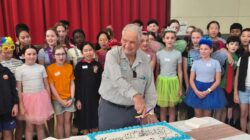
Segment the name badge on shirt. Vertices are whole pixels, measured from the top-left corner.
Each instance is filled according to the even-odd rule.
[[[98,66],[96,65],[94,66],[93,67],[93,72],[96,73],[98,72]]]
[[[61,74],[60,71],[54,73],[55,76],[59,76]]]
[[[211,63],[207,63],[206,65],[207,67],[211,67],[213,65]]]
[[[163,59],[167,62],[170,62],[170,59],[168,58]]]
[[[88,66],[87,65],[83,65],[82,68],[83,69],[88,69]]]

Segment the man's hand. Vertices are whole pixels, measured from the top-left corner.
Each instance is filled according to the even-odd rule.
[[[140,114],[145,115],[145,114],[147,110],[143,95],[139,94],[137,94],[133,96],[134,107],[137,112],[137,114]]]
[[[146,114],[144,118],[142,118],[142,123],[145,124],[149,124],[158,122],[157,117],[156,118],[155,114]]]

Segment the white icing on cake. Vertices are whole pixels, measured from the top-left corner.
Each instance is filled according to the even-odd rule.
[[[159,122],[161,123],[157,123],[143,126],[136,126],[125,128],[114,130],[109,130],[107,131],[94,133],[89,135],[90,139],[91,140],[158,140],[173,139],[177,140],[179,139],[181,140],[186,139],[190,139],[190,137],[179,130],[169,125],[165,122]]]
[[[163,126],[152,126],[154,127],[149,127],[143,128],[143,127],[135,129],[126,130],[118,132],[114,132],[111,134],[102,134],[95,137],[98,140],[136,140],[139,138],[148,138],[148,139],[152,137],[153,139],[151,140],[155,140],[155,138],[161,138],[159,139],[166,138],[170,138],[178,136],[180,136],[180,135],[173,131]]]

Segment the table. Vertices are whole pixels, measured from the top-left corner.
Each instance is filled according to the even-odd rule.
[[[250,140],[250,135],[247,134],[239,130],[234,128],[229,125],[223,123],[211,117],[204,117],[202,119],[207,120],[205,121],[209,122],[203,125],[202,124],[200,128],[194,128],[185,124],[185,120],[171,123],[170,124],[178,129],[183,131],[189,135],[194,139],[199,140]]]
[[[208,123],[205,124],[198,128],[194,128],[185,124],[185,121],[187,120],[181,121],[179,121],[170,123],[170,125],[177,128],[177,129],[181,130],[186,133],[192,137],[192,140],[250,140],[250,135],[247,134],[239,130],[234,128],[215,119],[211,117],[203,117],[202,119],[206,120]],[[73,136],[71,137],[64,140],[87,140],[89,139],[85,136]],[[55,138],[49,137],[44,140],[56,140]]]

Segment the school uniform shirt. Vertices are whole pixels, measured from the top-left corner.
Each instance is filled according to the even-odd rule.
[[[71,97],[71,93],[70,89],[71,81],[75,79],[73,71],[73,69],[72,65],[65,63],[61,66],[58,66],[58,65],[54,63],[54,64],[49,65],[47,68],[48,79],[49,83],[52,83],[57,91],[60,97],[65,100],[65,99],[69,99]],[[52,99],[56,99],[53,94]]]
[[[100,86],[101,79],[101,75],[103,70],[101,64],[98,62],[94,60],[90,62],[84,61],[86,60],[82,60],[76,65],[75,70],[75,88],[76,86],[75,95],[76,101],[80,100],[82,107],[81,109],[76,111],[75,116],[76,114],[76,123],[75,123],[78,129],[79,130],[90,129],[99,127],[98,126],[98,109],[100,96],[98,90]]]
[[[13,74],[8,68],[4,67],[0,64],[0,98],[0,116],[5,114],[8,113],[10,114],[11,112],[14,105],[19,103],[19,100],[16,88],[16,82],[15,78]],[[8,115],[10,116],[12,115]]]
[[[124,53],[121,46],[117,46],[119,47],[114,47],[107,53],[106,58],[101,84],[99,90],[100,95],[106,100],[113,103],[120,105],[130,106],[134,104],[132,100],[133,96],[137,94],[141,94],[145,96],[144,97],[147,107],[151,108],[155,107],[157,99],[156,98],[156,91],[155,89],[153,73],[149,64],[149,58],[141,50],[137,50],[135,60],[132,66],[129,65],[128,59]]]

